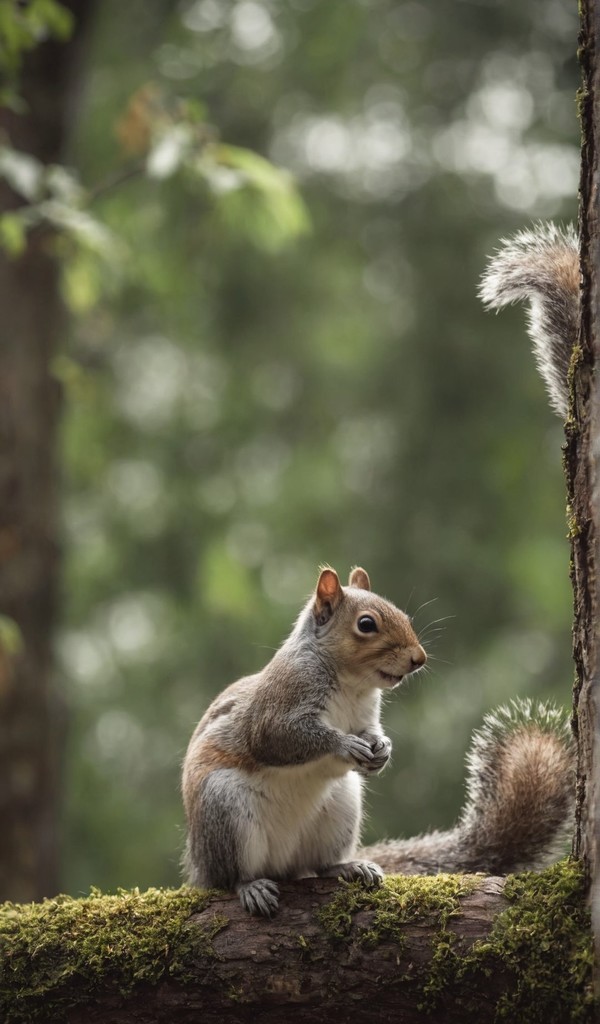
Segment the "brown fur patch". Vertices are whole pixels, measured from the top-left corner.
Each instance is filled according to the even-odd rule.
[[[258,765],[251,756],[235,754],[224,750],[213,741],[199,738],[196,743],[190,746],[184,764],[182,782],[182,790],[184,806],[188,814],[201,785],[204,780],[210,773],[219,769],[237,769],[249,772],[257,771]]]
[[[515,829],[515,823],[521,821],[522,829],[530,832],[536,815],[548,815],[549,809],[554,808],[563,796],[567,797],[565,783],[571,760],[570,753],[556,736],[537,729],[530,728],[514,734],[511,738],[510,745],[502,750],[499,756],[496,802],[507,817],[506,828]]]

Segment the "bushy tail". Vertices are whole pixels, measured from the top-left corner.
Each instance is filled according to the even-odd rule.
[[[475,732],[467,759],[467,798],[457,826],[446,832],[436,831],[405,840],[386,840],[362,850],[361,855],[378,863],[387,873],[432,874],[443,872],[480,872],[502,874],[545,867],[565,853],[572,829],[574,805],[574,746],[567,715],[549,703],[535,703],[530,700],[515,700],[485,717],[482,728]]]
[[[537,366],[548,390],[551,405],[564,419],[568,412],[568,373],[573,346],[578,338],[580,298],[577,236],[572,226],[562,229],[551,223],[518,233],[513,239],[503,239],[482,277],[479,294],[486,307],[498,309],[510,303],[530,300],[527,329],[533,344]]]

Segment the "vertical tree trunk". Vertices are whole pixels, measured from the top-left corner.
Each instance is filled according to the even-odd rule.
[[[56,891],[58,880],[59,739],[63,731],[62,704],[52,685],[52,632],[56,611],[59,562],[56,445],[60,408],[60,389],[52,374],[52,364],[66,324],[59,288],[58,269],[48,232],[34,232],[22,256],[12,261],[0,256],[0,613],[16,621],[24,644],[21,653],[0,649],[0,900],[33,900]],[[75,17],[75,31],[69,43],[45,42],[26,58],[20,92],[26,105],[23,115],[0,110],[0,131],[14,148],[30,153],[45,163],[60,161],[64,151],[84,32],[93,4],[84,0],[73,0],[69,5]],[[0,183],[0,211],[17,207],[22,200]]]
[[[598,54],[600,35],[600,0],[582,0],[580,50],[583,80],[581,93],[582,151],[580,190],[580,221],[582,288],[582,309],[580,339],[573,361],[572,418],[568,423],[565,462],[573,523],[572,574],[574,593],[574,654],[576,666],[576,680],[574,694],[574,716],[578,738],[578,796],[575,853],[582,857],[593,886],[594,925],[597,947],[600,936],[600,877],[598,871],[598,842],[600,822],[600,733],[599,646],[600,642],[598,577],[600,526],[600,379],[593,369],[600,364],[598,357],[600,312],[599,276],[600,272],[600,216],[598,191],[600,132],[600,90]]]

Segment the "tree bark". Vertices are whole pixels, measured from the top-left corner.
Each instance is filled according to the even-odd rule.
[[[281,885],[281,907],[272,921],[247,917],[235,895],[186,889],[123,893],[77,900],[61,899],[27,907],[0,907],[0,1019],[10,1024],[69,1022],[73,1024],[190,1024],[215,1022],[365,1024],[381,1021],[409,1024],[427,1020],[455,1024],[484,1024],[500,1020],[517,1024],[592,1024],[594,1013],[590,989],[590,940],[583,879],[579,866],[564,862],[541,874],[509,879],[476,876],[390,877],[376,893],[322,878]]]
[[[573,358],[572,415],[567,424],[565,464],[572,523],[572,578],[574,594],[574,654],[576,670],[574,693],[574,719],[578,744],[577,812],[574,853],[582,858],[592,884],[594,921],[597,949],[600,938],[600,882],[598,856],[600,817],[600,786],[599,641],[598,615],[599,609],[598,577],[600,530],[600,503],[598,489],[600,478],[600,379],[594,371],[598,363],[600,300],[598,275],[600,271],[600,216],[598,191],[600,128],[600,67],[598,56],[600,33],[600,3],[596,0],[583,0],[580,5],[581,19],[580,52],[582,79],[580,98],[582,145],[579,217],[582,301],[580,339]]]
[[[18,625],[23,645],[20,653],[0,647],[0,899],[33,900],[58,890],[58,859],[59,749],[64,727],[63,705],[51,682],[52,661],[51,640],[56,613],[59,558],[56,443],[61,401],[59,384],[52,374],[52,363],[65,330],[65,316],[59,288],[59,271],[50,233],[41,229],[31,234],[25,253],[12,261],[0,254],[0,551],[0,612]],[[25,58],[21,94],[26,106],[22,115],[0,109],[0,130],[14,148],[31,154],[44,163],[58,162],[63,157],[85,31],[93,3],[73,0],[68,4],[75,17],[75,31],[69,43],[45,42]],[[0,182],[0,211],[13,210],[24,201]]]
[[[164,981],[155,988],[137,992],[133,999],[103,999],[71,1012],[68,1024],[103,1024],[108,1018],[114,1024],[163,1024],[197,1022],[200,1014],[203,1022],[217,1024],[252,1021],[269,1022],[347,1022],[372,1024],[373,1019],[409,1024],[423,1020],[423,974],[431,965],[434,938],[439,930],[439,916],[434,912],[406,927],[404,947],[400,953],[398,941],[384,940],[374,948],[359,943],[358,936],[373,927],[373,910],[358,910],[351,922],[355,940],[331,948],[314,912],[326,905],[337,883],[309,880],[300,885],[282,885],[283,904],[277,916],[269,922],[249,919],[236,897],[220,897],[189,920],[200,935],[213,932],[216,921],[228,922],[211,940],[210,968],[204,965],[201,985],[183,985]],[[490,877],[480,882],[475,892],[463,900],[463,915],[450,925],[450,932],[459,938],[461,951],[468,951],[475,942],[488,936],[495,915],[507,905],[502,896],[504,879]],[[508,971],[500,968],[482,988],[477,1020],[482,1024],[494,1020],[496,1003],[508,985]],[[445,1024],[463,1024],[465,1011],[451,990],[439,1000],[436,1010]]]

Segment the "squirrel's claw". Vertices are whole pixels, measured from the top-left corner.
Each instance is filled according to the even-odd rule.
[[[335,877],[343,879],[345,881],[359,881],[367,888],[376,888],[380,886],[383,880],[384,874],[381,868],[376,863],[369,861],[357,860],[337,864],[325,869],[321,869],[318,873],[321,877]]]
[[[390,759],[392,747],[391,742],[387,736],[366,732],[361,732],[358,737],[369,743],[372,755],[372,759],[368,762],[361,765],[357,770],[364,775],[369,775],[379,773],[386,765]]]
[[[271,918],[278,909],[279,899],[279,889],[276,883],[270,879],[262,878],[238,885],[237,889],[242,907],[251,915]]]

